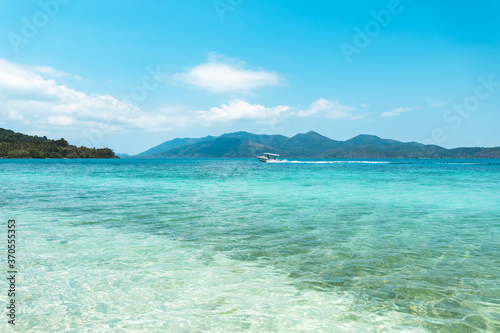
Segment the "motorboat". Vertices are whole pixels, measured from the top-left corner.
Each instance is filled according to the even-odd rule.
[[[273,162],[280,161],[279,156],[280,158],[280,155],[271,153],[265,153],[261,156],[257,156],[258,160],[262,162]]]

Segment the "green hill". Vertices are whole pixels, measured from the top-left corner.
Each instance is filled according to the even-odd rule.
[[[403,142],[387,139],[382,139],[373,135],[359,135],[347,141],[338,141],[330,139],[315,132],[311,131],[304,134],[298,134],[290,138],[280,135],[259,135],[246,132],[229,133],[216,137],[209,136],[204,138],[194,139],[187,138],[168,141],[136,156],[137,157],[166,158],[195,158],[199,157],[208,158],[243,158],[254,157],[265,152],[280,154],[283,158],[340,158],[363,159],[388,158],[500,158],[500,147],[492,148],[463,148],[447,149],[434,145],[426,145],[415,142]]]
[[[112,150],[107,148],[98,149],[83,147],[78,147],[71,145],[64,139],[52,140],[45,137],[33,136],[15,132],[7,129],[0,128],[0,158],[118,158]]]

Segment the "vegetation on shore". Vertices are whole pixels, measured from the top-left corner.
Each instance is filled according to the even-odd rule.
[[[254,157],[265,152],[277,153],[286,158],[337,158],[358,159],[401,158],[450,158],[454,159],[469,158],[500,158],[500,147],[488,148],[477,147],[448,149],[435,145],[426,145],[415,142],[403,142],[387,139],[383,139],[373,135],[359,135],[347,141],[336,141],[311,131],[304,134],[298,134],[290,138],[282,135],[261,135],[244,132],[228,133],[219,137],[209,136],[201,138],[178,138],[161,144],[135,156],[144,158],[243,158]]]
[[[64,139],[52,140],[45,137],[33,136],[15,132],[7,129],[0,128],[0,158],[118,158],[112,150],[108,148],[96,149],[97,148],[78,147],[70,144]]]

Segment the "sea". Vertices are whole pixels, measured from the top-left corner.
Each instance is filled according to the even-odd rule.
[[[5,274],[0,285],[0,331],[33,332],[500,332],[500,160],[286,160],[276,163],[262,163],[255,159],[213,159],[7,160],[0,160],[1,271]],[[8,297],[10,270],[7,263],[8,219],[15,221],[15,297]],[[15,299],[15,326],[8,323],[9,305]]]

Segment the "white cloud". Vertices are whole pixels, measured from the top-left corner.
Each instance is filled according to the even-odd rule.
[[[52,79],[46,79],[43,75],[63,75],[49,67],[33,67],[19,65],[0,58],[0,112],[1,118],[6,119],[26,125],[33,131],[67,128],[72,128],[83,132],[86,128],[105,127],[109,130],[134,129],[162,130],[166,125],[171,126],[170,117],[160,112],[154,113],[147,113],[135,106],[109,95],[87,94],[58,84]],[[62,73],[66,76],[70,76],[71,74]]]
[[[78,75],[67,73],[57,70],[49,66],[32,66],[30,67],[33,72],[34,73],[39,74],[45,77],[50,76],[48,77],[59,78],[69,78],[74,79],[80,81],[84,78]]]
[[[357,108],[350,106],[341,104],[337,101],[331,101],[321,98],[316,101],[312,103],[308,109],[304,111],[299,111],[296,116],[299,117],[324,116],[328,118],[339,119],[360,119],[364,117],[353,113]]]
[[[401,113],[410,111],[418,109],[420,109],[420,107],[401,107],[388,111],[383,112],[380,116],[381,117],[395,117],[400,115]]]
[[[222,122],[242,119],[259,120],[270,119],[281,116],[290,111],[290,107],[281,105],[276,107],[268,108],[258,104],[250,104],[247,102],[240,100],[231,100],[228,104],[224,104],[220,107],[213,107],[208,111],[197,111],[198,118],[204,121],[213,122]]]
[[[52,125],[67,126],[75,123],[76,122],[74,118],[68,116],[62,115],[58,115],[56,116],[51,116],[47,118],[47,122]]]
[[[437,100],[429,98],[430,97],[424,97],[424,100],[430,105],[428,106],[434,107],[438,107],[446,105],[448,103],[441,101]]]
[[[278,86],[283,84],[283,80],[277,73],[264,70],[252,70],[243,68],[245,64],[241,62],[237,62],[214,53],[211,53],[207,62],[196,66],[192,68],[186,73],[178,73],[172,75],[172,80],[188,84],[217,93],[244,92],[249,92],[255,89],[263,87]]]
[[[189,111],[185,106],[173,106],[165,105],[152,112],[145,112],[138,107],[109,95],[88,94],[56,83],[53,79],[47,79],[42,74],[34,72],[33,67],[19,65],[0,58],[0,119],[8,122],[6,127],[17,128],[22,127],[25,132],[36,133],[58,133],[71,131],[84,135],[89,132],[108,132],[130,130],[164,131],[178,129],[179,127],[196,126],[204,122],[224,122],[245,119],[257,122],[282,116],[290,111],[290,107],[281,105],[274,107],[267,107],[257,104],[251,104],[242,100],[232,100],[218,107],[213,107],[206,111]],[[56,70],[43,69],[37,72],[49,72],[52,77]]]
[[[16,110],[10,110],[7,115],[10,120],[19,121],[25,120],[24,119],[24,117]]]
[[[311,104],[310,108],[304,111],[295,111],[287,105],[268,106],[252,103],[239,99],[233,99],[217,107],[190,109],[185,106],[176,106],[166,105],[151,112],[145,112],[138,107],[109,95],[88,94],[57,83],[52,77],[62,74],[49,67],[43,69],[19,65],[0,58],[0,119],[2,126],[27,133],[42,133],[47,136],[51,134],[57,136],[63,133],[71,133],[73,138],[88,137],[89,132],[93,137],[92,146],[99,146],[102,141],[102,135],[110,132],[144,130],[149,131],[162,131],[177,130],[181,127],[195,127],[204,123],[209,124],[245,120],[257,123],[300,117],[316,117],[340,119],[357,119],[362,117],[354,113],[355,108],[335,101],[320,99]],[[71,74],[64,73],[69,78]]]
[[[228,104],[224,104],[219,107],[213,107],[208,111],[196,111],[198,118],[204,121],[215,122],[225,122],[235,120],[244,119],[258,121],[267,120],[271,120],[279,118],[298,118],[311,117],[341,119],[361,119],[365,116],[353,113],[357,108],[342,104],[337,101],[331,101],[321,98],[311,104],[310,108],[304,111],[293,111],[290,106],[280,105],[273,107],[268,107],[258,104],[251,104],[242,100],[230,100]]]

